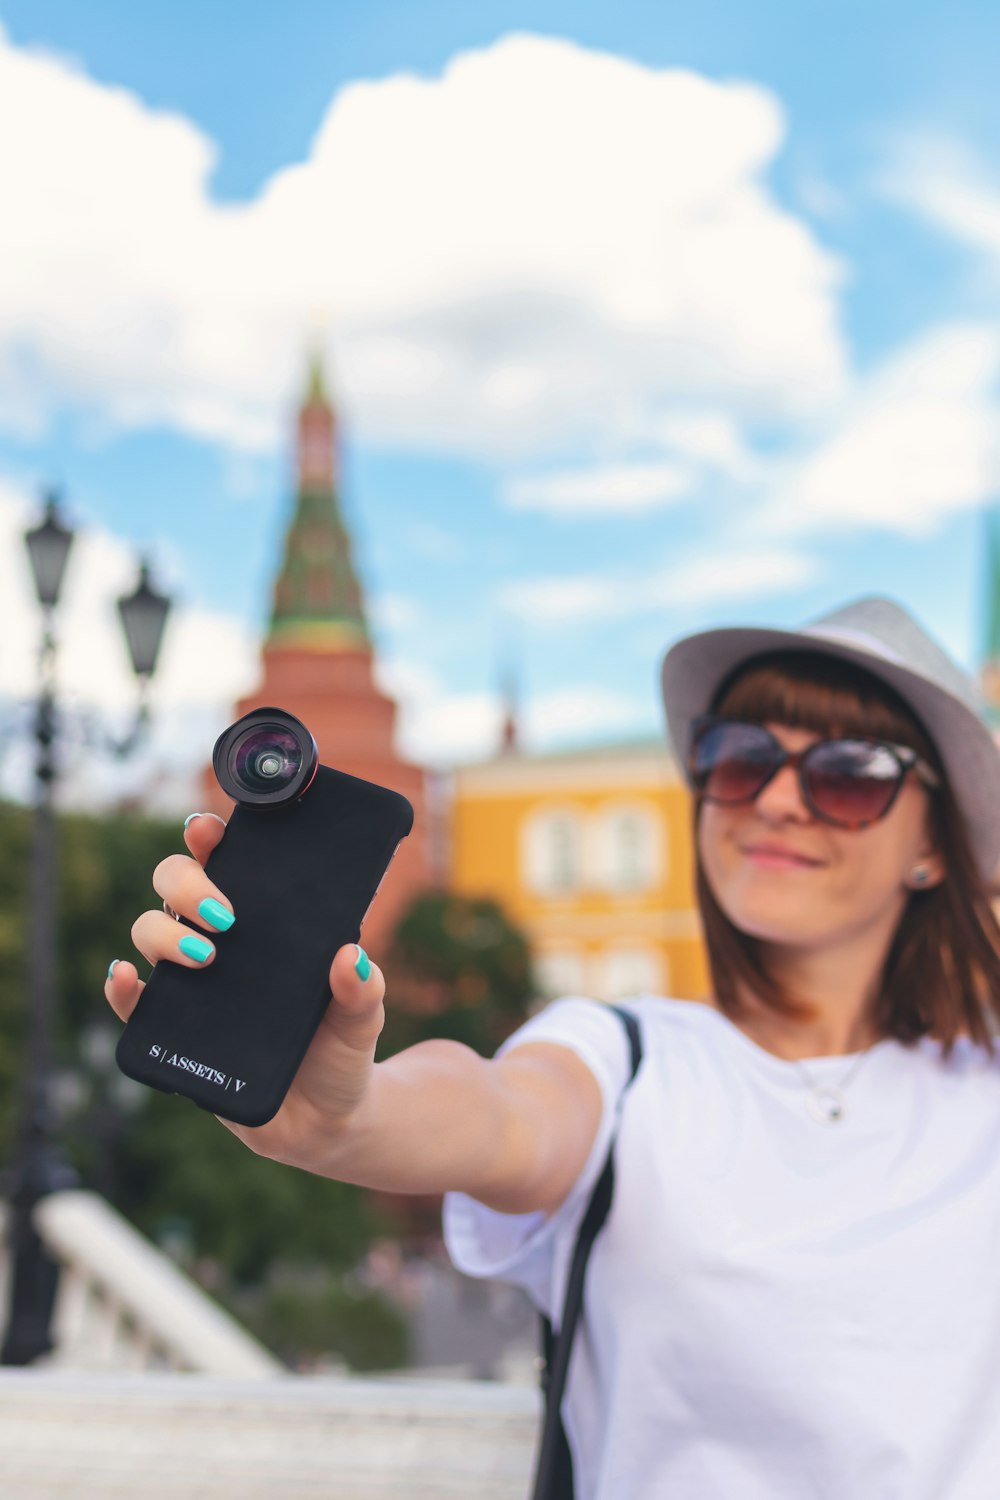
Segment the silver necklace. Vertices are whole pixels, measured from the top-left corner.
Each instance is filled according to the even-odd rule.
[[[853,1061],[850,1067],[840,1080],[835,1084],[821,1082],[811,1075],[801,1060],[791,1059],[809,1086],[809,1092],[806,1097],[806,1107],[812,1118],[822,1125],[833,1125],[842,1121],[846,1112],[846,1087],[870,1054],[870,1048]]]

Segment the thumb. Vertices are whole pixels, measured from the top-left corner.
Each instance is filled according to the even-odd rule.
[[[384,1019],[385,980],[381,970],[358,944],[346,944],[336,952],[330,970],[330,986],[333,999],[325,1017],[342,1041],[361,1050],[368,1050],[373,1044],[381,1030]]]

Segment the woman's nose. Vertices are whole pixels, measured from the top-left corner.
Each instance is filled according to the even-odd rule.
[[[780,768],[759,794],[756,800],[756,809],[763,817],[810,819],[812,814],[803,797],[797,767],[786,764]]]

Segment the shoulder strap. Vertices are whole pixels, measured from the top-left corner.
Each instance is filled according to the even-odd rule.
[[[542,1365],[541,1384],[544,1402],[544,1417],[531,1500],[573,1500],[574,1491],[571,1458],[561,1416],[561,1406],[575,1331],[581,1310],[586,1267],[593,1244],[609,1213],[614,1191],[614,1138],[586,1209],[572,1254],[559,1334],[555,1335],[550,1319],[542,1318]],[[629,1041],[631,1069],[625,1088],[633,1083],[642,1059],[641,1033],[635,1017],[622,1007],[613,1006],[625,1027]]]

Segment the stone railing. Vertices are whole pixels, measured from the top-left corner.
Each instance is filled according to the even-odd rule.
[[[0,1371],[0,1497],[4,1500],[248,1500],[513,1500],[523,1500],[528,1489],[539,1414],[539,1394],[532,1385],[401,1377],[377,1380],[292,1375],[97,1195],[76,1191],[52,1195],[37,1208],[37,1223],[47,1249],[60,1262],[61,1274],[54,1319],[55,1350],[39,1368]],[[7,1256],[0,1237],[0,1306],[6,1306]]]
[[[239,1379],[277,1378],[285,1368],[230,1316],[96,1193],[68,1190],[43,1199],[36,1210],[36,1224],[47,1251],[60,1263],[60,1280],[53,1320],[54,1351],[46,1360],[48,1368],[81,1371],[178,1370]],[[0,1307],[7,1307],[7,1260],[4,1225],[0,1218]]]
[[[336,1380],[304,1376],[252,1382],[215,1380],[191,1375],[81,1376],[57,1372],[0,1370],[0,1495],[6,1500],[129,1500],[323,1500],[526,1500],[540,1403],[534,1388],[470,1382]]]

